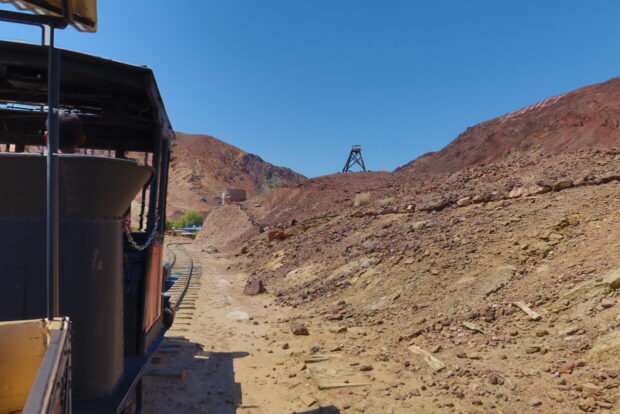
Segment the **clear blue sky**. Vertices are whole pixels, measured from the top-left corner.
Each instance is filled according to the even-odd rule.
[[[300,0],[139,1],[99,0],[99,30],[96,34],[82,34],[71,28],[58,33],[58,46],[137,64],[146,64],[154,70],[174,128],[178,131],[209,134],[257,155],[274,164],[287,166],[310,177],[340,171],[352,144],[361,144],[367,165],[371,170],[393,169],[429,151],[440,150],[467,127],[554,95],[620,75],[620,3],[616,1],[530,1]],[[0,22],[0,39],[38,40],[38,31]]]

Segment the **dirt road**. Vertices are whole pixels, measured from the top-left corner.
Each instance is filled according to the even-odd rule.
[[[195,253],[202,261],[201,287],[197,299],[180,309],[173,327],[169,332],[151,370],[152,375],[146,375],[144,385],[145,413],[246,413],[250,414],[275,413],[335,413],[340,412],[327,404],[322,408],[312,395],[316,387],[305,375],[300,357],[290,356],[312,346],[306,344],[310,339],[302,337],[292,337],[288,323],[277,322],[288,317],[281,309],[276,309],[267,295],[249,297],[242,294],[245,275],[225,271],[229,261],[224,258]]]

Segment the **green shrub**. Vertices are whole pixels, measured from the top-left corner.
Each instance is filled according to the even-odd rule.
[[[195,211],[189,211],[182,215],[178,220],[174,220],[166,219],[166,229],[173,228],[182,228],[187,227],[198,226],[202,225],[204,219],[203,215]]]
[[[178,220],[166,219],[165,226],[166,229],[175,229],[187,227],[197,226],[201,226],[204,219],[203,215],[195,211],[188,211],[179,218]]]

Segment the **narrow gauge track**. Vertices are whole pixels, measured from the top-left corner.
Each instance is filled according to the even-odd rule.
[[[199,264],[195,264],[192,255],[183,248],[183,246],[190,243],[173,242],[166,245],[166,249],[169,255],[169,262],[171,266],[171,276],[176,278],[173,284],[167,292],[171,296],[170,301],[177,309],[182,308],[192,308],[195,304],[200,284],[199,277],[201,273]]]

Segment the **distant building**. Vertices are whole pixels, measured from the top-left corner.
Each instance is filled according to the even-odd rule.
[[[235,202],[241,202],[246,200],[246,194],[245,190],[241,189],[226,189],[222,191],[222,204],[224,205],[229,204]]]

